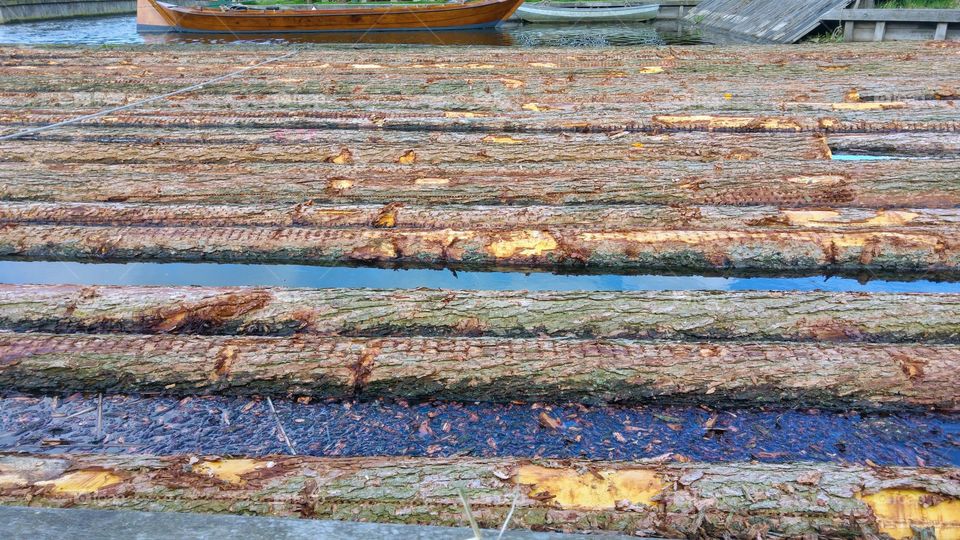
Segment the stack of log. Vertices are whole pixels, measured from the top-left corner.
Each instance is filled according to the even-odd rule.
[[[0,255],[23,260],[128,260],[417,265],[448,267],[624,270],[909,273],[954,280],[960,268],[960,118],[956,110],[960,48],[941,44],[607,50],[310,50],[190,94],[0,143]],[[425,399],[812,407],[866,411],[959,410],[960,302],[955,295],[798,292],[496,292],[480,291],[77,286],[65,285],[0,285],[0,389],[28,392],[119,392]],[[499,527],[515,504],[511,526],[546,530],[613,531],[674,537],[959,537],[960,471],[953,468],[808,463],[800,464],[569,461],[513,459],[36,455],[0,454],[0,503],[242,513],[464,526],[461,490],[482,526]],[[267,58],[270,50],[245,46],[219,54],[191,47],[95,49],[11,49],[0,61],[0,136],[188,86]],[[840,152],[936,158],[835,162]]]

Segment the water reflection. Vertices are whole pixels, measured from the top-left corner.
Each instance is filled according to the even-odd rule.
[[[174,286],[270,286],[327,288],[350,287],[379,288],[433,288],[479,290],[527,290],[550,291],[588,290],[609,291],[653,290],[747,290],[792,291],[927,292],[960,293],[960,282],[935,282],[927,275],[912,281],[873,279],[868,281],[845,277],[814,275],[801,276],[753,277],[738,275],[657,275],[615,274],[581,275],[510,271],[453,271],[441,269],[393,269],[362,267],[328,267],[284,264],[266,265],[199,263],[88,263],[52,261],[0,261],[0,283],[17,284],[143,285]]]
[[[465,46],[469,45],[534,47],[555,46],[598,47],[642,45],[676,45],[706,43],[701,31],[674,21],[657,21],[650,23],[567,25],[508,23],[495,29],[452,31],[341,33],[265,35],[249,34],[238,36],[223,34],[137,34],[134,15],[78,18],[0,25],[0,43],[15,44],[122,44],[203,43],[212,44],[235,43],[264,43],[268,44],[309,43],[351,45],[432,45]]]

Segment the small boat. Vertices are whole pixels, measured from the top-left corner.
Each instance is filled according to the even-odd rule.
[[[496,26],[512,15],[523,0],[470,0],[460,3],[442,3],[413,5],[385,4],[363,6],[351,5],[314,5],[309,8],[295,8],[236,6],[218,8],[202,7],[182,7],[155,0],[137,0],[137,28],[139,32],[183,32],[249,34],[394,31],[429,31],[483,28]]]
[[[526,22],[537,23],[579,23],[602,22],[633,22],[650,20],[658,16],[660,4],[631,4],[603,2],[591,2],[565,2],[561,4],[550,4],[546,2],[526,2],[516,10],[516,17]]]

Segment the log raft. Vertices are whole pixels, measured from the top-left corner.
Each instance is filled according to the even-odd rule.
[[[663,461],[616,462],[504,459],[263,457],[227,459],[207,456],[174,456],[12,455],[0,455],[0,503],[33,506],[233,513],[399,523],[467,526],[457,491],[463,492],[480,527],[499,528],[516,502],[511,524],[515,527],[556,531],[608,531],[662,537],[765,537],[885,538],[923,537],[953,539],[960,535],[960,480],[955,469],[874,467],[808,463],[774,464],[700,464]]]

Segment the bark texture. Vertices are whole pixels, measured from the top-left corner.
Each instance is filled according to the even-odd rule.
[[[762,537],[801,538],[904,538],[916,534],[955,539],[959,527],[960,480],[955,469],[911,468],[877,468],[801,463],[779,465],[642,462],[531,461],[511,459],[339,458],[278,457],[257,459],[229,459],[189,456],[54,456],[0,455],[0,499],[3,503],[63,507],[258,514],[281,516],[466,526],[457,492],[463,490],[481,527],[499,528],[516,498],[511,527],[563,531],[609,531],[665,537],[751,538]]]
[[[370,165],[416,165],[446,166],[480,163],[489,165],[514,164],[608,162],[613,164],[635,162],[690,161],[712,162],[765,160],[826,160],[831,157],[826,137],[809,134],[788,134],[772,137],[761,134],[706,133],[678,133],[651,135],[639,133],[581,134],[529,133],[520,138],[490,136],[482,133],[382,131],[372,134],[366,130],[343,130],[209,129],[75,128],[38,135],[35,139],[0,142],[0,154],[6,162],[137,164],[151,163],[166,164],[320,163]],[[943,144],[920,139],[914,145],[934,149],[943,148]]]
[[[728,205],[736,206],[767,205],[786,207],[954,208],[960,205],[960,161],[952,159],[866,162],[788,161],[725,162],[721,165],[689,161],[642,164],[580,163],[547,163],[512,166],[476,164],[472,165],[434,166],[428,164],[398,165],[235,163],[118,164],[3,162],[0,168],[0,199],[11,200],[89,202],[203,203],[255,204],[362,203],[541,205],[607,204]]]
[[[424,229],[371,227],[362,229],[271,227],[98,227],[9,224],[0,229],[0,256],[47,259],[205,261],[259,263],[272,262],[297,262],[319,264],[410,264],[595,268],[805,270],[860,269],[953,272],[960,270],[960,236],[952,228],[912,231],[894,225],[847,230],[821,227],[786,230],[769,227],[763,222],[744,229],[701,230],[689,228],[656,228],[584,230],[576,226],[482,229],[465,227]]]
[[[440,54],[430,48],[407,48],[389,53],[305,48],[296,56],[171,101],[176,107],[164,104],[96,119],[95,124],[208,127],[249,126],[288,128],[370,127],[375,128],[509,131],[573,131],[634,129],[795,132],[800,131],[957,131],[960,126],[953,103],[960,86],[960,62],[951,46],[934,47],[909,44],[824,44],[798,50],[782,48],[758,51],[729,46],[715,51],[638,48],[585,52],[568,48],[528,51],[474,48]],[[19,48],[8,51],[0,72],[0,105],[5,106],[0,122],[9,125],[44,124],[107,106],[195,84],[274,56],[274,51],[257,46],[227,55],[176,47],[146,54],[141,48],[120,48],[105,52],[82,49],[50,50]]]
[[[99,203],[0,202],[0,223],[108,226],[153,226],[363,228],[441,229],[454,226],[479,230],[497,231],[506,228],[536,228],[575,227],[579,230],[662,228],[684,230],[762,229],[801,231],[811,229],[843,231],[897,230],[956,234],[960,229],[960,209],[875,209],[853,208],[821,209],[787,209],[767,207],[631,205],[525,206],[520,207],[502,206],[427,205],[394,203],[383,205],[335,205],[313,204],[283,205]]]
[[[657,338],[671,340],[774,340],[840,342],[891,342],[960,343],[960,296],[948,294],[905,294],[813,292],[712,292],[708,291],[620,292],[560,292],[257,288],[48,286],[0,285],[0,328],[21,331],[67,332],[188,333],[238,335],[278,335],[301,334],[364,336],[452,336],[626,338]]]
[[[763,343],[701,343],[479,338],[405,338],[241,337],[31,334],[0,334],[0,387],[31,392],[75,391],[129,393],[145,392],[292,395],[323,397],[434,399],[505,402],[516,400],[642,403],[707,403],[724,406],[784,404],[834,408],[895,409],[929,407],[941,410],[960,410],[956,389],[960,384],[960,347],[947,345],[898,345]]]

